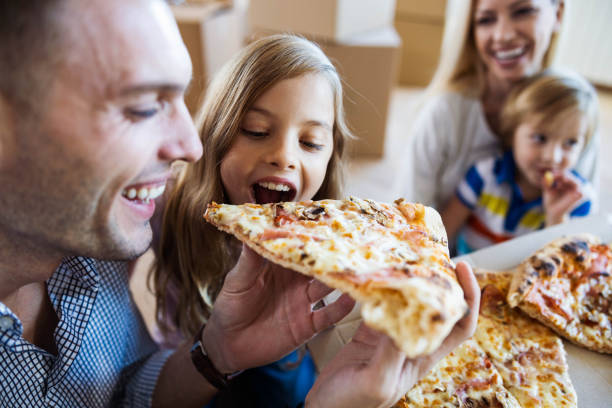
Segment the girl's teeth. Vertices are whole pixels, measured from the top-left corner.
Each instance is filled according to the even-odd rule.
[[[261,182],[257,184],[261,185],[260,186],[270,190],[281,191],[289,191],[290,187],[286,185],[282,184],[278,184],[270,182]]]
[[[132,199],[134,199],[136,197],[137,193],[136,189],[132,188],[130,188],[126,194],[127,198]]]

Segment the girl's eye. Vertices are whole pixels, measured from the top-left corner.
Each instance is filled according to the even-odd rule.
[[[268,135],[268,133],[267,132],[263,132],[250,130],[243,128],[241,128],[241,132],[245,134],[250,137],[255,138],[262,138]]]
[[[324,146],[325,145],[315,143],[308,141],[300,141],[301,144],[307,148],[313,150],[322,150]]]
[[[532,139],[535,143],[542,144],[546,142],[547,141],[547,137],[543,134],[537,133],[533,135],[532,134]]]

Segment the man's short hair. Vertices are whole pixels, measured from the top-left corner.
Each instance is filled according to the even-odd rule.
[[[53,76],[55,65],[61,58],[60,36],[61,32],[58,22],[59,10],[66,0],[0,0],[0,96],[4,97],[20,114],[33,113],[41,102],[39,98],[44,95],[43,91]]]

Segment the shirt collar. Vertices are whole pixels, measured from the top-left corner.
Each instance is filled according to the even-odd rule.
[[[514,160],[513,155],[511,150],[505,152],[501,158],[497,162],[495,168],[496,180],[498,184],[506,182],[510,184],[515,184],[515,173],[516,165]]]

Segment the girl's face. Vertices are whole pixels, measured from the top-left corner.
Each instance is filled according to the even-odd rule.
[[[540,117],[531,114],[515,131],[513,139],[513,154],[518,170],[518,177],[533,187],[541,190],[545,185],[545,174],[548,170],[557,175],[574,167],[577,161],[585,142],[585,136],[587,129],[587,119],[579,112],[574,112],[570,114],[561,114],[553,120],[544,120]]]
[[[499,82],[516,81],[533,74],[541,70],[544,56],[549,47],[552,35],[559,27],[562,11],[552,0],[476,0],[472,24],[475,43],[479,56],[486,69],[487,80],[489,84]]]
[[[324,76],[316,74],[308,74],[278,82],[258,98],[246,114],[241,124],[239,132],[221,163],[220,173],[223,185],[231,203],[235,204],[309,200],[314,196],[321,186],[325,178],[327,167],[333,151],[334,99],[331,86]]]

